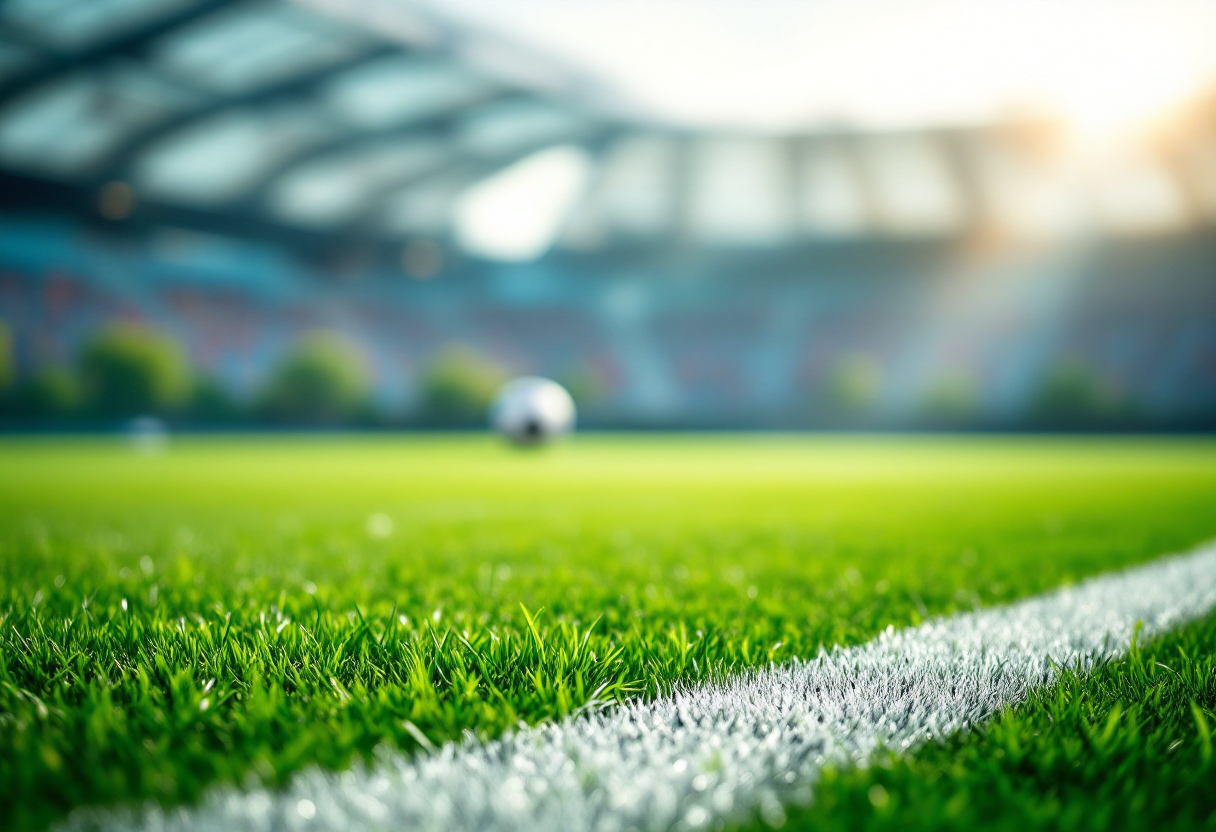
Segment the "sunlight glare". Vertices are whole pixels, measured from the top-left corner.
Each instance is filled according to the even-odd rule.
[[[562,224],[586,184],[591,166],[590,159],[585,151],[573,146],[558,146],[536,153],[476,184],[461,196],[456,209],[456,232],[459,242],[470,253],[496,260],[523,261],[535,259],[548,250],[562,230]]]

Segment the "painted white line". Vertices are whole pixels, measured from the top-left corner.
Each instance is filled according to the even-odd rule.
[[[132,816],[106,812],[77,813],[65,826],[75,829],[240,832],[244,830],[517,830],[521,832],[697,829],[755,812],[779,818],[782,801],[805,799],[824,763],[864,763],[882,748],[906,750],[965,729],[1055,678],[1057,665],[1091,666],[1095,660],[1125,653],[1138,619],[1147,637],[1201,616],[1216,606],[1216,545],[1191,554],[1165,559],[1005,607],[939,619],[909,630],[887,632],[864,646],[836,650],[809,661],[749,673],[722,684],[690,688],[654,702],[625,705],[597,714],[524,730],[487,746],[470,742],[418,758],[390,757],[367,769],[335,774],[314,770],[297,777],[285,791],[218,789],[199,807]]]

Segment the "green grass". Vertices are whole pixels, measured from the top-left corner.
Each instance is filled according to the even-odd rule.
[[[942,745],[931,745],[908,759],[892,757],[869,769],[826,772],[810,807],[792,808],[783,820],[788,830],[889,830],[914,828],[938,830],[1143,830],[1216,828],[1216,760],[1213,756],[1213,730],[1216,726],[1216,615],[1132,651],[1125,659],[1108,663],[1086,676],[1066,672],[1052,688],[1038,692],[1029,702],[1006,711],[983,728]],[[757,819],[755,831],[770,826]]]
[[[486,438],[197,439],[176,442],[164,456],[140,457],[114,440],[6,441],[0,445],[0,828],[41,828],[77,805],[139,800],[189,801],[218,782],[280,781],[304,765],[342,766],[382,745],[410,750],[472,732],[490,737],[519,722],[558,718],[597,700],[654,694],[675,682],[814,653],[820,644],[863,642],[885,626],[916,624],[923,616],[1007,601],[1216,536],[1216,443],[1206,440],[667,437],[591,437],[542,453],[515,453]],[[375,536],[377,514],[391,518],[391,535]]]

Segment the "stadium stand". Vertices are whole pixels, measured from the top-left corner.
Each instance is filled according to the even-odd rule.
[[[0,233],[0,295],[21,370],[70,362],[80,341],[107,320],[138,320],[174,334],[186,345],[196,364],[248,396],[295,337],[315,328],[336,329],[362,345],[374,367],[378,394],[386,407],[404,409],[412,402],[418,374],[428,358],[451,343],[466,343],[518,373],[540,373],[563,379],[591,372],[600,394],[586,404],[591,418],[607,424],[756,425],[791,426],[856,422],[860,415],[824,413],[833,376],[853,359],[873,363],[877,377],[865,424],[917,425],[935,384],[950,377],[971,386],[969,425],[1019,425],[1046,374],[1063,361],[1080,362],[1154,424],[1205,425],[1216,411],[1216,287],[1211,270],[1216,244],[1209,236],[1104,243],[1086,254],[1039,256],[1014,268],[1004,261],[955,263],[943,243],[931,252],[921,244],[877,258],[870,244],[718,263],[695,262],[648,277],[585,255],[555,255],[535,265],[472,264],[440,280],[420,282],[382,271],[339,282],[302,264],[259,292],[261,255],[254,249],[233,278],[218,285],[180,249],[173,264],[156,263],[155,242],[116,250],[76,228],[62,226],[33,232],[29,227]],[[542,288],[529,292],[502,289],[530,281]],[[565,287],[552,295],[542,289],[551,280]]]
[[[583,385],[583,410],[590,424],[700,426],[1052,426],[1042,390],[1064,366],[1117,403],[1103,426],[1211,426],[1216,419],[1216,106],[1200,100],[1158,135],[1103,158],[1079,185],[1067,139],[1047,120],[945,129],[871,131],[832,129],[777,135],[695,129],[632,119],[596,103],[592,82],[562,64],[524,73],[519,52],[488,69],[486,34],[431,14],[425,38],[400,38],[329,16],[332,4],[236,0],[69,3],[58,0],[13,0],[0,6],[0,317],[12,332],[18,373],[71,364],[81,341],[110,320],[143,321],[180,339],[194,363],[240,398],[252,399],[276,361],[299,334],[322,327],[343,332],[366,352],[384,412],[408,414],[426,363],[449,344],[467,344],[516,373],[541,373]],[[499,262],[471,242],[461,220],[470,190],[555,148],[581,179],[544,252],[527,262]]]

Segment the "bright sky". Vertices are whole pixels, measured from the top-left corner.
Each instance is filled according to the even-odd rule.
[[[576,78],[593,100],[641,118],[696,127],[754,132],[812,132],[823,129],[899,130],[1048,119],[1068,125],[1077,162],[1094,167],[1103,156],[1095,151],[1134,142],[1142,127],[1203,95],[1216,96],[1216,0],[300,0],[409,41],[453,48],[458,58],[525,84]],[[464,248],[481,256],[511,260],[532,260],[550,247],[587,183],[589,160],[572,146],[542,151],[468,190],[456,208],[456,232]],[[736,159],[725,169],[755,180]],[[1103,168],[1065,173],[1101,178]],[[924,215],[925,201],[917,197],[914,213]],[[737,181],[731,199],[741,203]]]
[[[1151,116],[1216,85],[1216,0],[510,0],[394,0],[402,8],[413,6],[489,35],[537,51],[592,77],[621,103],[664,120],[708,126],[780,130],[833,126],[889,128],[981,123],[1029,115],[1061,116],[1083,127],[1107,128]],[[383,10],[390,0],[371,3]]]

